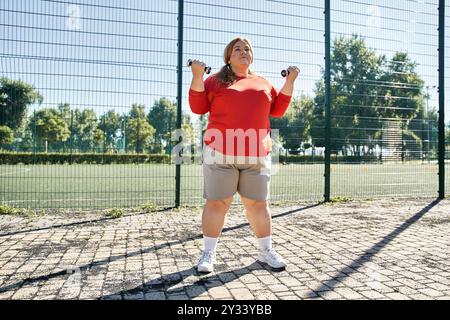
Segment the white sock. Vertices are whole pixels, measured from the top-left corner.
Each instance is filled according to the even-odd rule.
[[[262,251],[264,251],[272,249],[272,236],[267,236],[269,237],[259,238],[258,239],[261,252]]]
[[[203,236],[204,244],[204,251],[207,252],[215,252],[216,250],[217,245],[218,241],[218,238],[214,238],[205,236]]]

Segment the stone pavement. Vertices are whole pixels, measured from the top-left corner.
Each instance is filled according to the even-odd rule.
[[[259,299],[450,299],[450,200],[419,199],[407,200],[386,199],[379,201],[354,201],[332,205],[308,203],[287,207],[272,207],[275,249],[289,262],[286,271],[275,272],[255,261],[257,254],[257,243],[239,206],[231,208],[218,248],[216,272],[208,275],[199,275],[194,268],[202,248],[202,239],[200,234],[201,208],[184,208],[177,210],[148,213],[131,212],[118,219],[107,218],[102,212],[50,213],[37,217],[15,216],[0,216],[0,299]]]

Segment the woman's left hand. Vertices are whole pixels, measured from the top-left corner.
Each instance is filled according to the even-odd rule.
[[[296,79],[300,71],[298,67],[294,66],[290,66],[287,68],[288,74],[286,78],[286,81],[289,81],[293,83]]]

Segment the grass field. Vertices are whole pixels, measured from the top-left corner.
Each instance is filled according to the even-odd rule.
[[[175,201],[175,165],[147,164],[143,165],[29,165],[0,165],[0,198],[1,202],[12,206],[30,208],[94,208],[133,207],[148,203],[164,206],[173,206]],[[383,197],[437,197],[438,183],[438,167],[436,163],[388,163],[386,164],[332,164],[331,169],[331,196],[364,199]],[[278,166],[278,172],[271,177],[271,200],[280,202],[319,201],[323,199],[324,181],[324,166],[320,164],[291,164]],[[202,203],[202,170],[200,165],[182,165],[181,194],[181,205],[197,205]],[[447,163],[446,177],[447,195],[450,188],[450,168]]]

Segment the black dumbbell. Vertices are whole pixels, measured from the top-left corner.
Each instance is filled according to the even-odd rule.
[[[282,70],[281,73],[282,77],[285,77],[289,74],[291,73],[287,70]]]
[[[211,70],[211,67],[207,67],[209,66],[205,67],[205,70],[206,74],[210,74]],[[190,58],[187,62],[187,66],[191,67],[190,66],[192,65],[192,61]]]

